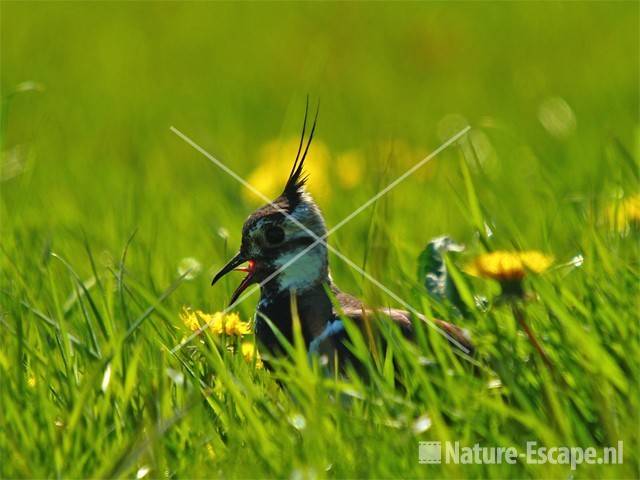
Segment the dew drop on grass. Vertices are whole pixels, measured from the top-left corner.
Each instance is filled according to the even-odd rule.
[[[425,413],[416,419],[413,424],[412,427],[414,434],[418,434],[422,433],[426,431],[431,427],[432,423],[431,419],[429,415]]]
[[[143,478],[149,473],[150,469],[149,467],[145,465],[138,469],[137,473],[136,474],[136,479],[141,479]]]
[[[569,263],[572,267],[577,268],[581,267],[582,266],[584,262],[584,258],[582,254],[578,254],[571,259]]]
[[[557,138],[566,138],[575,130],[576,124],[576,118],[574,113],[570,106],[563,98],[557,97],[553,97],[545,100],[540,104],[538,111],[538,118],[543,127],[552,135]]]
[[[15,92],[20,93],[29,92],[31,91],[40,92],[44,91],[44,85],[36,81],[23,81],[16,86]]]
[[[493,231],[489,225],[490,224],[484,223],[485,233],[488,239],[489,238],[493,237]]]
[[[290,478],[290,480],[313,480],[318,477],[317,472],[311,467],[303,467],[301,468],[297,468],[292,471]]]
[[[106,368],[103,377],[101,385],[101,388],[103,392],[107,392],[106,391],[109,385],[111,376],[111,363],[109,363]]]
[[[424,366],[431,366],[436,364],[436,362],[431,358],[430,358],[423,356],[419,356],[417,359],[419,365]]]
[[[202,269],[200,262],[196,259],[192,257],[185,257],[179,262],[177,271],[180,276],[184,276],[185,280],[191,280],[198,276]]]
[[[184,375],[183,373],[178,371],[171,368],[167,368],[166,371],[167,374],[170,378],[176,385],[181,386],[184,384]]]
[[[487,387],[490,389],[497,389],[502,388],[502,383],[500,379],[498,378],[494,378],[490,380],[489,380],[487,384]]]
[[[289,421],[293,427],[297,429],[298,430],[303,430],[306,426],[306,420],[303,415],[299,414],[294,414],[289,417]]]

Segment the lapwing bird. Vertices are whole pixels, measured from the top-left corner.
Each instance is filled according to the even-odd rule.
[[[266,348],[268,354],[277,355],[284,352],[272,326],[274,326],[289,342],[293,342],[292,307],[296,307],[304,340],[310,354],[315,353],[348,361],[349,353],[343,343],[348,337],[341,318],[347,317],[364,330],[366,322],[392,321],[398,325],[405,336],[412,337],[412,315],[407,311],[390,308],[372,308],[336,287],[330,276],[327,247],[324,240],[328,230],[321,211],[305,188],[307,177],[304,173],[304,163],[316,128],[317,112],[303,152],[307,115],[306,111],[298,152],[282,194],[272,202],[254,211],[244,222],[240,250],[213,278],[212,285],[229,272],[239,270],[246,272],[245,277],[232,295],[230,305],[252,284],[259,283],[261,292],[255,318],[255,332],[260,348]],[[451,342],[467,354],[473,349],[465,331],[449,323],[435,319],[434,323]]]

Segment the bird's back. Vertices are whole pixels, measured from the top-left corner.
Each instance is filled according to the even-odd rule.
[[[321,333],[313,338],[308,344],[310,353],[330,353],[338,352],[339,356],[346,357],[352,357],[343,343],[349,338],[342,320],[345,316],[356,325],[370,342],[375,342],[374,337],[379,338],[377,332],[381,326],[379,322],[390,321],[397,325],[404,336],[409,339],[414,339],[414,328],[411,314],[405,310],[390,308],[372,308],[367,306],[358,298],[339,290],[336,286],[332,284],[331,291],[336,303],[332,306],[331,318]],[[432,319],[433,324],[448,340],[452,345],[465,354],[473,354],[473,346],[467,332],[452,324],[439,319]],[[418,319],[422,321],[429,321],[423,316],[419,314]]]

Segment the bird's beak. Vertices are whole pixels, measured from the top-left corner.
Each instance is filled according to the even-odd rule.
[[[216,283],[225,275],[247,261],[240,252],[234,256],[229,262],[218,271],[213,278],[211,284],[212,286]]]
[[[238,287],[233,293],[230,302],[230,306],[234,303],[242,292],[251,284],[252,284],[255,271],[255,261],[248,259],[239,252],[224,266],[220,270],[212,279],[211,285],[214,285],[221,278],[228,273],[234,270],[237,270],[247,272],[247,275]],[[245,262],[249,262],[247,267],[238,268]]]

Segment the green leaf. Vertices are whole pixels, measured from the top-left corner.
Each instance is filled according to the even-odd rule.
[[[464,246],[457,243],[448,236],[441,236],[433,239],[429,242],[418,258],[417,278],[419,282],[424,284],[427,290],[432,297],[440,301],[447,301],[459,307],[460,299],[457,289],[450,277],[444,257],[449,252],[463,252]]]

